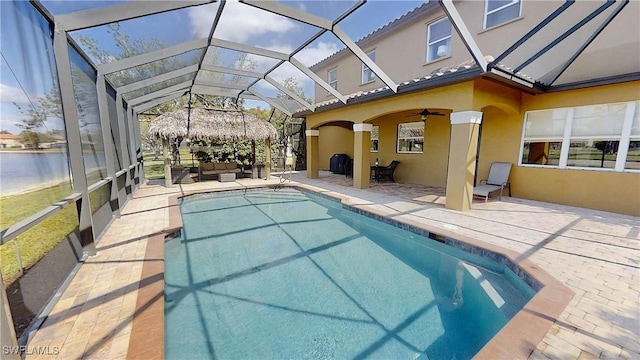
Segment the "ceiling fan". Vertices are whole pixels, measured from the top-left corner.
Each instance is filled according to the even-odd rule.
[[[425,109],[418,113],[412,113],[406,116],[411,116],[420,115],[422,121],[426,121],[426,120],[429,115],[440,116],[444,116],[445,114],[438,112],[432,112],[427,109]]]

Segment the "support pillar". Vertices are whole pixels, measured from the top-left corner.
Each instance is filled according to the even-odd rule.
[[[79,219],[80,242],[84,255],[92,256],[96,254],[95,238],[93,233],[92,214],[90,204],[86,171],[83,156],[77,103],[75,97],[72,78],[71,63],[69,52],[69,44],[66,37],[67,33],[56,24],[56,29],[54,33],[54,54],[59,82],[60,92],[68,149],[68,154],[73,187],[73,191],[82,194],[80,201],[76,202]]]
[[[365,189],[370,187],[370,174],[371,170],[370,159],[370,146],[371,140],[372,124],[353,124],[354,138],[354,153],[353,176],[354,188]]]
[[[307,143],[307,178],[311,179],[315,179],[319,177],[319,130],[306,130],[305,132]]]
[[[450,114],[451,128],[451,134],[447,180],[446,193],[446,208],[461,211],[469,210],[471,207],[474,181],[479,129],[482,119],[482,112],[474,111],[463,111]]]
[[[265,164],[266,180],[270,180],[271,174],[271,146],[270,139],[266,139],[265,142]]]
[[[120,209],[121,205],[119,201],[116,171],[117,160],[114,157],[115,152],[114,148],[114,144],[112,140],[112,132],[107,101],[107,93],[105,76],[98,71],[96,85],[97,89],[99,112],[104,147],[104,151],[106,164],[107,176],[111,178],[110,193],[110,205],[114,216],[120,217]]]
[[[20,360],[21,358],[18,350],[18,344],[14,326],[13,323],[5,287],[2,281],[2,276],[0,272],[0,344],[2,344],[2,359],[13,360]]]

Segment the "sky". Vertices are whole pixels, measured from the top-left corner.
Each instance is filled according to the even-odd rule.
[[[223,15],[214,34],[214,38],[226,40],[287,53],[296,49],[319,30],[318,28],[230,0],[225,5]],[[194,39],[207,37],[219,6],[218,2],[120,22],[122,32],[128,34],[132,42],[138,39],[148,40],[159,39],[164,46],[170,46]],[[338,25],[355,41],[421,5],[423,1],[386,1],[374,0],[366,3]],[[14,131],[15,127],[8,129],[6,116],[19,116],[6,108],[15,106],[10,102],[28,103],[27,98],[36,98],[44,93],[43,89],[26,89],[30,86],[19,86],[17,79],[7,73],[7,65],[17,69],[21,64],[7,64],[2,60],[0,86],[2,117],[1,129]],[[351,1],[308,0],[304,1],[280,1],[283,4],[332,21],[357,2]],[[329,33],[324,35],[301,50],[294,58],[308,66],[312,65],[345,47],[336,37]],[[116,5],[123,1],[78,1],[42,0],[42,4],[54,15],[112,5]],[[307,98],[313,98],[313,82],[292,65],[286,63],[270,75],[281,83],[287,77],[295,77]],[[108,32],[106,25],[94,28],[72,32],[71,36],[77,39],[82,35],[96,39],[102,48],[113,54],[120,53],[113,38]],[[276,96],[279,91],[262,79],[257,85],[257,90],[267,96]],[[270,59],[253,56],[260,72],[269,68],[275,63]],[[233,60],[239,53],[230,51],[222,51],[228,58],[222,59],[226,66],[234,66]],[[2,44],[3,54],[11,45],[18,46],[17,42],[6,36]],[[248,107],[258,106],[269,108],[267,102],[247,102]],[[98,64],[100,59],[92,59]]]

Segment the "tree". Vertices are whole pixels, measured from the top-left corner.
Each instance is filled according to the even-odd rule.
[[[29,146],[27,147],[38,149],[40,146],[40,138],[38,133],[30,130],[23,130],[18,136],[18,140],[23,144]]]
[[[45,127],[46,121],[48,117],[63,119],[60,96],[57,85],[55,83],[54,85],[49,93],[38,98],[35,105],[33,104],[26,109],[15,102],[13,102],[14,106],[26,117],[21,120],[22,124],[16,124],[16,126],[22,129],[30,131],[34,131],[39,128]]]
[[[289,137],[293,139],[297,138],[297,146],[292,149],[296,157],[296,169],[302,170],[306,168],[306,136],[303,134],[306,129],[306,122],[304,118],[289,119],[289,126],[286,126],[287,116],[278,110],[277,121],[281,121],[280,125],[282,134],[281,145],[281,149],[284,150],[286,142]],[[297,95],[309,103],[311,100],[304,93],[302,86],[300,86],[296,78],[290,77],[283,81],[283,86]],[[282,94],[278,97],[285,97]],[[287,95],[286,98],[290,98]]]

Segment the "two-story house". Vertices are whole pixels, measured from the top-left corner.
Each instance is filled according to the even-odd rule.
[[[513,163],[510,178],[512,196],[629,214],[640,215],[640,47],[639,2],[485,1],[461,1],[427,2],[356,42],[398,88],[394,89],[346,48],[311,66],[312,70],[346,98],[346,104],[318,85],[315,90],[315,110],[296,114],[306,118],[308,177],[317,177],[319,169],[328,169],[331,155],[344,152],[353,159],[354,187],[367,188],[370,183],[370,166],[377,158],[383,166],[396,159],[401,162],[396,171],[396,181],[446,188],[447,207],[464,211],[471,206],[472,187],[487,176],[491,163],[498,161]]]

